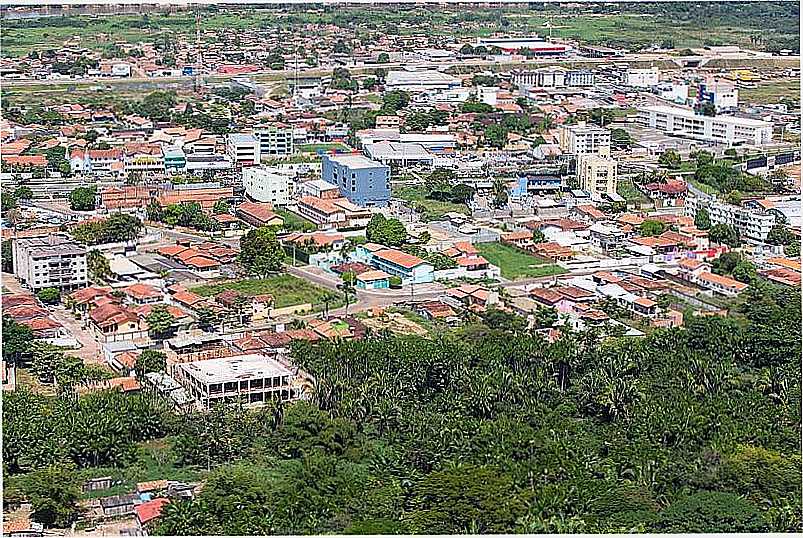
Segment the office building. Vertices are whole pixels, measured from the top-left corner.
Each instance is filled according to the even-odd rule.
[[[773,123],[765,121],[729,116],[710,116],[698,115],[692,109],[657,105],[642,107],[638,112],[637,121],[644,126],[657,129],[668,134],[701,140],[717,142],[730,146],[737,145],[763,145],[772,142],[773,132]]]
[[[302,391],[302,385],[296,382],[295,368],[284,362],[257,354],[235,356],[174,364],[173,376],[202,409],[209,409],[219,403],[241,403],[250,407],[258,407],[273,401],[289,402],[300,398]]]
[[[52,287],[60,289],[72,289],[86,286],[87,280],[86,248],[64,235],[52,234],[46,237],[39,237],[13,240],[12,252],[14,272],[21,282],[33,290]]]
[[[234,163],[244,166],[252,166],[260,163],[260,144],[256,137],[250,134],[235,133],[228,136],[226,150],[227,153]]]
[[[390,182],[390,168],[386,165],[372,160],[362,155],[341,155],[339,156],[324,156],[322,162],[322,176],[323,180],[338,186],[340,193],[355,204],[365,207],[383,207],[387,205],[391,195]]]
[[[577,176],[579,183],[581,189],[590,193],[593,200],[600,200],[604,199],[606,195],[616,194],[617,190],[617,161],[613,158],[590,154],[578,156],[577,163]]]
[[[628,86],[640,88],[648,88],[657,85],[659,82],[659,76],[660,74],[657,68],[652,68],[648,69],[630,69],[625,72],[623,82]]]
[[[412,92],[434,90],[446,90],[461,87],[462,83],[461,79],[441,72],[428,70],[429,71],[392,71],[388,72],[386,77],[385,86],[388,91],[401,90]]]
[[[586,70],[570,70],[559,68],[544,68],[535,70],[519,70],[513,71],[511,75],[512,81],[519,88],[525,87],[546,88],[579,87],[594,86],[594,75],[592,71]]]
[[[577,156],[587,154],[593,154],[605,156],[610,155],[611,141],[611,135],[610,130],[583,122],[573,125],[566,125],[562,126],[559,132],[559,146],[564,153]]]
[[[243,169],[242,178],[243,185],[246,195],[253,200],[260,202],[268,202],[274,205],[288,205],[290,198],[290,185],[292,178],[288,175],[275,168],[271,168],[263,166],[256,166]]]
[[[253,135],[258,139],[260,148],[260,158],[265,159],[286,157],[293,154],[294,150],[294,146],[293,131],[292,127],[284,125],[271,125],[256,127]]]

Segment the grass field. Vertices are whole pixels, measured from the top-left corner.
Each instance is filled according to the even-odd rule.
[[[757,82],[756,88],[739,88],[739,98],[740,102],[754,103],[759,104],[776,104],[785,98],[796,100],[799,104],[800,96],[800,78],[783,78]]]
[[[305,144],[296,146],[296,148],[299,152],[303,152],[316,153],[320,150],[327,152],[333,150],[346,151],[350,151],[350,148],[342,144],[338,143],[322,143],[320,144]]]
[[[500,267],[503,278],[514,279],[521,277],[539,277],[562,274],[565,270],[545,259],[526,253],[515,248],[498,242],[491,243],[479,243],[475,245],[483,256],[491,263]]]
[[[446,213],[453,212],[468,214],[468,207],[463,204],[458,204],[446,201],[431,200],[426,198],[424,189],[420,187],[397,187],[392,190],[393,197],[411,202],[416,206],[420,206],[424,209],[423,214],[424,221],[436,220]]]
[[[317,226],[312,222],[292,212],[282,209],[274,208],[275,213],[284,219],[284,228],[288,230],[299,231],[313,231],[317,229]]]
[[[617,193],[621,196],[626,199],[627,202],[638,202],[647,203],[651,201],[640,191],[636,188],[631,179],[620,179],[617,184]]]
[[[330,302],[329,307],[334,308],[345,303],[340,295],[320,287],[289,274],[283,274],[262,279],[250,279],[229,281],[192,288],[193,292],[203,296],[211,296],[226,290],[235,290],[247,296],[270,294],[275,298],[275,307],[279,308],[309,303],[316,305],[321,304],[324,297],[333,295],[337,299]]]

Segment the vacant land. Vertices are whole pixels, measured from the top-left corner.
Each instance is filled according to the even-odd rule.
[[[299,152],[303,152],[316,153],[320,151],[325,152],[329,152],[333,150],[345,152],[350,151],[350,148],[340,143],[321,143],[319,144],[304,144],[296,146],[296,148]]]
[[[624,198],[628,202],[650,203],[650,200],[643,193],[636,188],[631,179],[620,179],[617,184],[617,193]]]
[[[453,212],[468,214],[468,207],[463,204],[457,204],[452,202],[433,200],[426,198],[426,191],[420,187],[414,187],[406,186],[393,188],[392,193],[395,198],[411,202],[413,206],[421,212],[423,220],[428,221],[437,220],[446,213]]]
[[[799,106],[800,96],[800,78],[782,78],[763,81],[758,82],[755,88],[739,88],[739,97],[741,102],[760,104],[775,104],[784,99],[796,101]]]
[[[313,231],[317,229],[317,226],[312,222],[292,212],[282,209],[274,208],[274,212],[284,220],[284,229],[291,231]]]
[[[275,300],[275,307],[280,308],[309,303],[315,305],[322,304],[325,297],[332,297],[328,307],[332,308],[344,303],[340,295],[315,285],[292,275],[284,274],[261,279],[253,279],[235,280],[191,288],[193,292],[203,296],[211,296],[226,290],[233,290],[247,296],[253,296],[267,294],[272,295]]]
[[[500,267],[503,278],[514,279],[521,277],[540,277],[560,274],[565,272],[565,270],[546,259],[532,255],[510,246],[497,242],[491,243],[479,243],[475,245],[483,256],[491,263]]]

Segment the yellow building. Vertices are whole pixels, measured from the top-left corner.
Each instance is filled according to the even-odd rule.
[[[593,199],[601,199],[607,194],[615,194],[617,191],[617,161],[612,158],[604,156],[586,154],[578,156],[577,165],[577,175],[581,189],[591,193]]]

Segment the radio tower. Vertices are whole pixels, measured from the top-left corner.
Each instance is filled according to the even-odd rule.
[[[196,4],[195,11],[196,33],[196,44],[197,54],[195,75],[194,88],[195,92],[201,92],[203,81],[201,74],[201,69],[203,64],[202,51],[201,32],[200,19],[201,21],[200,12],[200,8]]]

